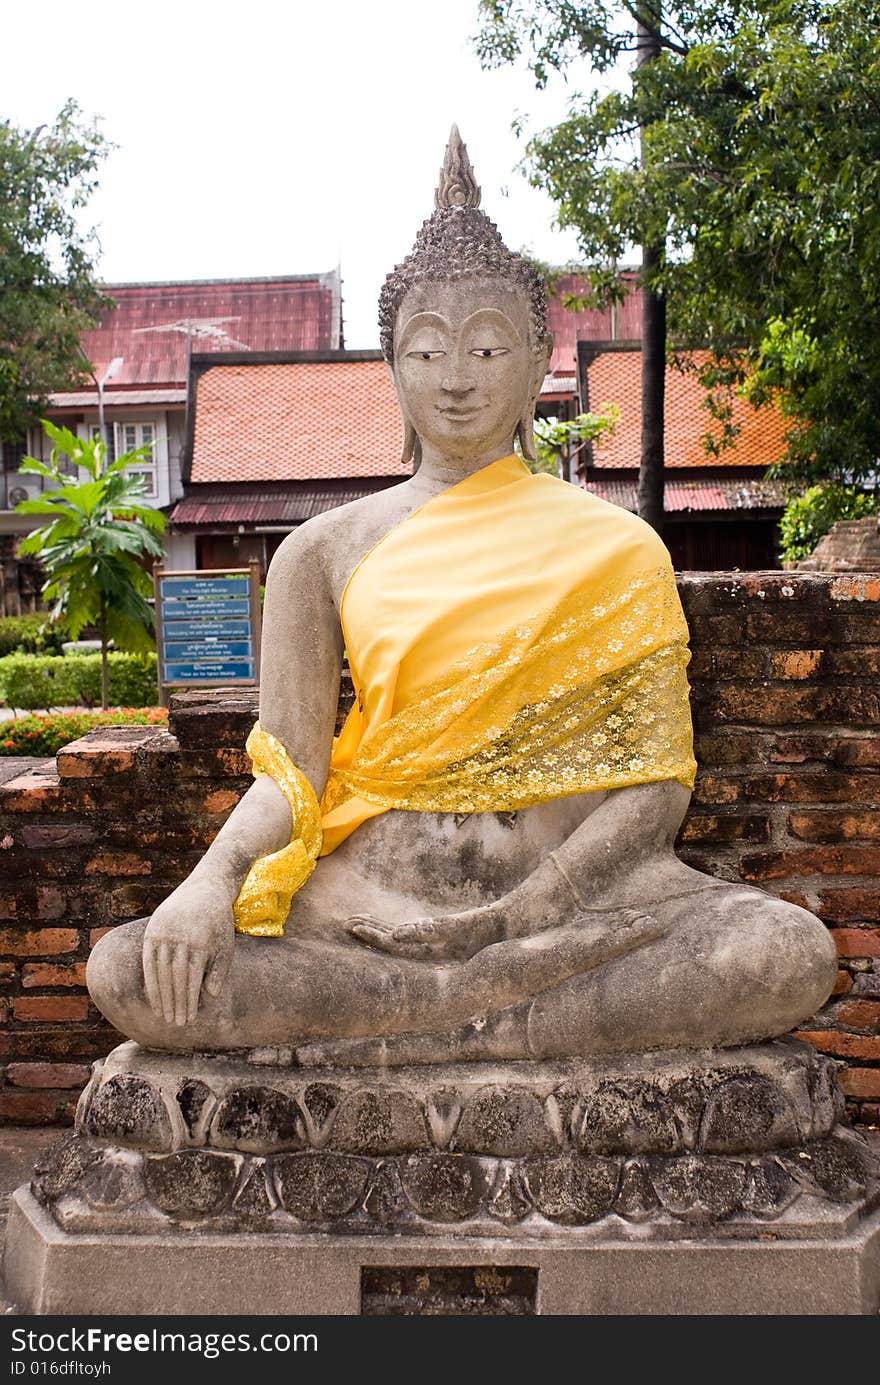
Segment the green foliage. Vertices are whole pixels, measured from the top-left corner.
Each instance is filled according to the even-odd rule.
[[[163,725],[167,723],[167,709],[158,707],[119,708],[106,712],[67,712],[19,717],[0,724],[0,756],[54,756],[61,748],[84,735],[95,727],[133,724],[140,725]]]
[[[81,331],[96,324],[100,310],[111,302],[102,295],[94,273],[95,236],[81,227],[79,214],[96,186],[96,170],[110,147],[96,126],[86,123],[74,102],[68,101],[52,124],[31,132],[0,121],[0,440],[17,441],[45,410],[49,393],[88,381],[87,364],[79,347]]]
[[[483,0],[478,50],[487,66],[526,58],[540,86],[554,71],[603,73],[635,47],[635,18],[647,19],[661,39],[658,57],[631,70],[625,89],[609,91],[607,81],[572,99],[566,120],[529,141],[527,158],[530,178],[555,198],[560,225],[578,230],[596,305],[625,293],[617,268],[635,244],[668,247],[652,270],[651,286],[665,297],[669,335],[686,350],[708,345],[713,359],[702,374],[717,417],[728,422],[732,392],[744,388],[754,403],[775,399],[789,420],[788,474],[804,481],[832,478],[845,484],[872,475],[880,449],[880,0],[664,0],[636,0]]]
[[[62,653],[62,644],[69,638],[63,627],[50,624],[47,615],[37,613],[29,615],[0,618],[0,656],[16,652],[33,653]]]
[[[562,472],[565,459],[569,458],[574,469],[576,455],[588,444],[613,435],[620,415],[620,410],[615,404],[602,405],[598,412],[578,415],[574,420],[553,423],[539,418],[535,420],[535,439],[537,462],[527,461],[527,465],[533,473],[547,473],[559,476]]]
[[[72,656],[14,654],[0,658],[0,703],[16,709],[31,709],[82,705],[91,708],[101,703],[102,661],[98,653]],[[156,653],[132,654],[111,651],[108,656],[109,696],[114,704],[134,707],[153,705],[157,695]]]
[[[780,520],[780,551],[783,562],[798,562],[810,555],[822,537],[829,532],[836,521],[864,518],[878,513],[877,496],[854,488],[833,484],[811,486],[806,492],[789,501]]]
[[[52,602],[51,619],[62,620],[74,640],[86,625],[97,625],[104,657],[110,640],[121,650],[144,651],[152,646],[153,611],[147,601],[153,591],[152,579],[140,560],[164,555],[161,535],[167,522],[160,511],[141,503],[145,489],[142,477],[126,475],[126,469],[146,459],[150,448],[145,445],[108,462],[104,442],[79,440],[71,431],[44,421],[42,426],[53,443],[49,465],[28,456],[19,470],[38,475],[53,483],[55,488],[17,505],[16,513],[44,515],[43,523],[18,545],[20,553],[38,555],[48,576],[42,590],[47,601]],[[86,481],[71,480],[70,471],[88,473]],[[102,705],[109,705],[105,669]],[[62,458],[66,459],[68,470],[62,470]]]

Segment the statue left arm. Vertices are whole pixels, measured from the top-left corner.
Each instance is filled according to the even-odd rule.
[[[462,960],[495,943],[535,933],[586,912],[607,913],[612,920],[616,910],[632,907],[634,875],[649,868],[659,856],[671,854],[675,838],[689,805],[690,791],[676,780],[612,790],[600,805],[524,880],[495,903],[454,914],[388,926],[371,919],[352,921],[350,932],[362,941],[381,950],[417,959]]]

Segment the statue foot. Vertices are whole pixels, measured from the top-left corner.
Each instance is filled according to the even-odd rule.
[[[400,957],[420,961],[466,961],[488,946],[504,939],[507,933],[497,905],[488,905],[437,918],[426,917],[400,924],[388,924],[369,916],[360,916],[350,919],[346,925],[350,934],[369,947]]]
[[[504,901],[437,918],[422,918],[402,924],[389,924],[365,915],[348,921],[347,927],[352,936],[374,949],[407,959],[419,961],[467,961],[486,948],[496,943],[537,934],[560,924],[560,920],[544,919],[537,923],[531,920],[526,928],[513,909],[505,909]],[[602,923],[610,927],[655,922],[645,911],[622,906],[585,911],[571,920],[571,926]]]

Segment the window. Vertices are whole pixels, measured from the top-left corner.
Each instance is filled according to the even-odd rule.
[[[145,485],[145,498],[152,500],[159,499],[158,459],[156,455],[158,432],[156,421],[133,421],[125,420],[108,423],[106,427],[108,455],[108,461],[113,461],[123,454],[144,446],[149,449],[143,461],[126,469],[127,475],[143,478]],[[91,437],[96,440],[99,435],[98,425],[91,425]]]
[[[114,462],[116,455],[116,447],[115,428],[113,424],[105,425],[105,435],[104,439],[107,449],[107,462]],[[100,437],[100,430],[98,425],[92,425],[91,430],[91,435],[92,441],[97,441]]]
[[[149,451],[143,463],[126,469],[129,476],[143,478],[145,485],[145,497],[153,499],[158,498],[158,480],[156,450],[156,430],[153,422],[132,422],[127,421],[115,423],[117,456],[143,446],[149,447]]]

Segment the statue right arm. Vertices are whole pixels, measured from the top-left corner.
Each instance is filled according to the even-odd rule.
[[[321,516],[288,536],[274,557],[267,580],[263,629],[259,720],[264,729],[277,737],[320,797],[327,773],[335,723],[342,658],[342,636],[325,566],[327,517]],[[168,1023],[182,1025],[195,1019],[203,982],[210,995],[220,993],[235,945],[232,907],[250,867],[259,858],[282,848],[291,840],[291,815],[287,799],[269,775],[260,775],[244,795],[193,872],[155,911],[145,933],[143,965],[147,997],[152,1009]]]

